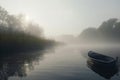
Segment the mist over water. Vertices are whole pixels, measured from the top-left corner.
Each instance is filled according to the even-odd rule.
[[[24,80],[64,80],[89,80],[87,79],[96,80],[105,80],[108,78],[110,78],[110,80],[119,80],[119,70],[117,69],[110,70],[109,75],[105,75],[109,73],[105,71],[102,71],[101,73],[101,69],[94,67],[94,65],[89,64],[88,57],[88,52],[90,51],[94,51],[99,53],[105,55],[112,57],[115,59],[116,57],[120,57],[120,48],[119,44],[115,43],[114,42],[110,44],[103,41],[103,43],[101,40],[100,44],[96,39],[96,42],[89,41],[89,40],[85,41],[86,40],[86,38],[84,38],[85,40],[82,39],[83,41],[78,37],[68,36],[68,39],[66,35],[65,38],[59,39],[55,41],[57,41],[59,45],[58,46],[50,47],[50,49],[44,48],[46,49],[38,49],[34,51],[26,52],[28,53],[23,52],[18,54],[19,53],[12,54],[10,51],[10,53],[6,55],[2,55],[2,56],[0,59],[0,64],[1,62],[0,69],[0,79],[3,80],[15,80],[19,79]]]
[[[27,1],[21,0],[16,2],[15,0],[9,1],[0,1],[0,80],[107,80],[120,80],[120,50],[120,25],[119,14],[119,10],[117,10],[119,6],[119,1],[99,1],[73,0],[59,0],[45,1],[39,0],[33,1],[35,0]],[[10,13],[16,13],[20,11],[26,12],[30,15],[29,17],[34,17],[34,19],[30,20],[27,15],[19,14],[20,15]],[[3,3],[3,7],[1,7],[1,3]],[[13,3],[17,3],[14,6]],[[100,25],[97,25],[99,21]],[[92,25],[94,27],[88,27]],[[114,10],[111,12],[112,8]],[[5,3],[9,2],[9,4]],[[37,23],[33,21],[39,22]],[[55,36],[57,37],[50,37]],[[8,5],[11,4],[13,5]]]
[[[50,49],[45,51],[39,52],[39,51],[35,53],[22,54],[14,56],[5,57],[1,58],[3,62],[4,59],[4,62],[0,65],[8,67],[6,68],[1,67],[2,74],[0,76],[2,76],[3,79],[4,80],[4,78],[5,77],[8,77],[8,80],[14,80],[18,79],[25,80],[41,80],[39,79],[46,80],[81,80],[85,80],[89,79],[96,80],[106,80],[106,79],[93,71],[89,68],[87,66],[87,56],[88,58],[87,54],[89,50],[92,50],[100,53],[106,55],[113,57],[119,56],[119,48],[110,48],[102,47],[102,48],[82,47],[77,44],[71,44],[67,45],[57,46],[53,49]],[[116,76],[117,73],[115,73],[111,78],[111,80],[119,80],[119,76]],[[9,75],[9,77],[7,76],[5,75]],[[3,78],[3,74],[4,76]],[[3,73],[4,71],[4,74]]]

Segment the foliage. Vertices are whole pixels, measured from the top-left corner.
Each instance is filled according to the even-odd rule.
[[[12,15],[8,14],[8,13],[4,8],[0,7],[0,32],[4,32],[15,33],[19,32],[31,35],[38,37],[42,36],[42,32],[43,32],[39,25],[30,21],[26,22],[28,21],[25,21],[25,16],[21,14],[16,16],[14,15]]]
[[[80,38],[87,41],[91,42],[92,40],[93,42],[96,41],[96,42],[100,41],[115,42],[120,42],[120,34],[119,36],[120,32],[120,23],[117,18],[112,18],[108,20],[103,22],[97,29],[93,28],[89,28],[84,30],[80,35]]]
[[[9,14],[4,8],[0,7],[0,52],[2,52],[6,51],[10,52],[19,51],[17,52],[31,50],[42,49],[49,45],[53,45],[51,44],[55,42],[54,41],[45,39],[43,35],[43,31],[38,24],[34,23],[30,21],[26,21],[25,18],[25,16],[23,15],[17,15],[17,16]]]

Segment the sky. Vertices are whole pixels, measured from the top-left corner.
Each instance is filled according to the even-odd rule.
[[[9,13],[14,14],[24,14],[32,20],[40,25],[43,29],[46,36],[54,36],[66,34],[74,35],[78,35],[85,29],[89,27],[93,27],[97,28],[102,22],[107,20],[111,18],[120,18],[120,0],[0,0],[0,5],[8,11]]]

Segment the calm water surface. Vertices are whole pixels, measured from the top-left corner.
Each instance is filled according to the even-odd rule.
[[[41,51],[33,53],[25,54],[13,55],[6,57],[6,56],[1,58],[0,63],[1,63],[0,68],[0,80],[106,80],[106,78],[102,76],[100,76],[99,72],[96,72],[90,68],[88,63],[87,62],[87,52],[92,49],[89,49],[91,48],[84,50],[86,49],[77,45],[66,45],[64,46],[59,46],[54,49],[51,50]],[[104,52],[107,55],[114,57],[119,55],[119,51],[120,49],[115,50],[109,49],[105,49],[104,47],[104,50],[99,49],[95,49],[95,51],[102,53]],[[110,80],[120,80],[119,71],[112,76]],[[105,72],[103,75],[106,74]]]

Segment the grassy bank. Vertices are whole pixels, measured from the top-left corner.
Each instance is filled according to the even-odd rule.
[[[16,33],[6,32],[8,33],[0,33],[0,52],[9,53],[13,52],[11,53],[18,52],[26,52],[30,51],[41,50],[48,47],[52,46],[54,43],[54,41],[50,40],[48,40],[42,37],[40,38],[30,35],[18,32]]]

